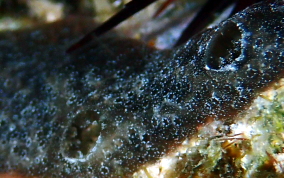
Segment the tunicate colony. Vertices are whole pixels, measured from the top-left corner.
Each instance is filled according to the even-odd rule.
[[[185,139],[195,132],[197,126],[205,123],[207,118],[220,119],[231,118],[248,106],[258,93],[282,77],[284,70],[284,1],[278,0],[271,2],[263,2],[246,9],[221,23],[217,26],[198,34],[190,40],[185,45],[171,51],[159,51],[134,40],[124,39],[115,34],[97,39],[87,46],[71,54],[66,54],[65,50],[75,37],[87,31],[84,22],[69,21],[59,24],[47,25],[40,28],[15,32],[1,32],[0,37],[0,166],[1,172],[13,171],[28,175],[56,177],[110,177],[129,176],[143,164],[155,162],[162,156],[171,151]]]

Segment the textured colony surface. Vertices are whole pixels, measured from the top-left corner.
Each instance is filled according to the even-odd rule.
[[[145,163],[156,161],[159,157],[169,152],[186,138],[195,132],[197,125],[205,123],[207,118],[222,119],[233,116],[249,105],[257,93],[283,76],[284,66],[284,1],[277,1],[273,3],[260,3],[239,13],[215,27],[196,36],[183,46],[173,51],[158,51],[138,42],[121,38],[114,34],[96,41],[74,54],[66,55],[65,50],[71,43],[70,39],[86,32],[86,22],[73,20],[36,29],[14,32],[0,33],[0,168],[0,172],[15,171],[29,175],[60,177],[109,177],[128,176]]]

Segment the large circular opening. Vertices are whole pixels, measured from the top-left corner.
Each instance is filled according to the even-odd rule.
[[[205,59],[206,67],[206,68],[216,70],[222,70],[220,71],[230,70],[234,69],[238,64],[239,58],[241,54],[241,43],[242,35],[240,30],[236,25],[236,24],[232,22],[228,22],[217,31],[209,42],[208,49],[206,49]]]

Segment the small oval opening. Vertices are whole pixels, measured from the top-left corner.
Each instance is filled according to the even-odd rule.
[[[80,158],[88,154],[91,148],[95,146],[99,136],[100,136],[101,130],[101,124],[99,119],[99,115],[96,112],[88,110],[89,111],[83,111],[78,114],[75,116],[71,125],[65,134],[66,142],[65,147],[64,145],[65,151],[65,155],[68,157],[76,158]]]

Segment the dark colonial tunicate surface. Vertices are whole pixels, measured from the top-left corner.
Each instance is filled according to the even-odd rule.
[[[133,40],[127,40],[114,35],[100,39],[70,55],[64,54],[67,48],[78,35],[86,32],[86,21],[67,21],[21,32],[4,32],[0,34],[0,141],[0,172],[14,171],[30,175],[57,177],[111,177],[128,176],[146,162],[152,162],[173,149],[187,137],[194,133],[197,125],[205,122],[206,118],[224,119],[230,118],[249,105],[258,92],[283,76],[284,66],[284,1],[277,1],[273,3],[260,3],[241,12],[231,18],[195,37],[186,44],[170,53],[157,51]]]

